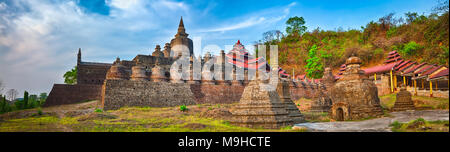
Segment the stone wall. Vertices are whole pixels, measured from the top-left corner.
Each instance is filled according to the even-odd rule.
[[[245,86],[232,85],[220,85],[173,83],[159,83],[147,81],[143,82],[139,81],[119,80],[109,80],[105,85],[79,84],[75,85],[55,84],[44,106],[48,106],[68,104],[89,100],[93,100],[112,101],[106,104],[106,108],[117,108],[123,106],[176,106],[182,102],[186,102],[185,98],[193,98],[194,104],[203,104],[207,103],[216,104],[225,104],[239,102]],[[305,98],[312,99],[315,92],[311,86],[302,82],[297,82],[295,86],[291,85],[290,90],[292,100],[297,100],[301,98]]]
[[[443,91],[445,90],[435,90],[431,91],[433,92],[433,97],[447,98],[448,100],[449,96],[449,91],[447,90]],[[430,97],[430,91],[428,90],[417,90],[417,96],[425,96]],[[409,92],[414,95],[414,90],[412,89],[408,89]]]
[[[77,84],[91,84],[102,85],[104,80],[105,80],[107,71],[108,71],[111,66],[110,64],[87,63],[86,63],[82,63],[78,65],[77,66]]]
[[[103,86],[102,95],[102,105],[105,110],[116,109],[126,106],[140,106],[163,107],[172,106],[187,105],[191,105],[195,104],[195,100],[194,95],[191,91],[189,85],[182,83],[153,82],[149,81],[142,81],[120,80],[106,80]]]
[[[290,88],[291,99],[295,101],[296,100],[303,98],[312,99],[314,97],[315,91],[312,86],[307,83],[301,82],[296,82],[295,85],[291,85]],[[325,90],[324,92],[326,92]]]
[[[101,85],[79,84],[75,85],[59,84],[54,84],[54,85],[44,105],[45,107],[50,106],[68,104],[76,103],[78,102],[90,100],[100,100],[101,98]]]
[[[214,104],[225,103],[230,103],[239,102],[239,101],[241,97],[245,86],[241,86],[219,85],[208,85],[192,84],[191,83],[190,88],[196,100],[194,101],[198,104],[210,103]]]

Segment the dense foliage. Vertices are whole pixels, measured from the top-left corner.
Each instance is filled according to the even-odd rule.
[[[29,94],[26,90],[22,99],[18,99],[15,101],[7,101],[5,96],[1,97],[0,95],[0,114],[7,112],[10,112],[16,110],[28,109],[35,108],[42,106],[47,98],[47,93],[42,93],[38,96],[39,95],[29,95]]]
[[[341,28],[326,31],[319,28],[305,32],[306,28],[299,28],[305,25],[305,20],[301,17],[292,17],[287,21],[286,35],[281,34],[275,30],[263,33],[263,39],[259,42],[266,45],[279,45],[279,63],[284,70],[291,72],[294,68],[297,74],[302,73],[306,74],[311,78],[320,78],[321,74],[316,73],[326,67],[331,67],[336,70],[353,53],[362,59],[364,66],[370,66],[383,63],[388,52],[395,50],[399,52],[403,58],[413,60],[419,62],[424,62],[444,65],[448,65],[449,49],[449,23],[448,0],[435,7],[430,15],[420,15],[414,12],[410,12],[406,13],[400,17],[396,17],[391,13],[375,21],[371,21],[365,26],[360,29],[352,29],[344,30]],[[269,53],[267,48],[267,55]]]
[[[68,71],[63,75],[64,79],[64,83],[69,84],[76,84],[77,80],[77,66],[74,67],[74,68],[69,71]]]

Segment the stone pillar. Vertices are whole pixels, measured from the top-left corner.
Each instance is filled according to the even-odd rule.
[[[233,81],[232,79],[231,84],[231,85],[235,86],[239,86],[243,84],[242,83],[240,80],[237,80],[236,66],[234,64],[233,66],[232,73],[231,73]]]
[[[194,80],[194,70],[193,63],[194,65],[193,61],[194,62],[193,56],[190,56],[189,71],[188,70],[189,76],[189,80],[186,82],[189,84],[198,84],[201,82],[198,80]]]
[[[224,50],[221,50],[220,55],[219,63],[218,63],[220,68],[215,70],[216,73],[216,70],[220,70],[218,72],[219,77],[220,78],[216,79],[217,84],[222,85],[226,85],[230,84],[225,80],[225,55]]]

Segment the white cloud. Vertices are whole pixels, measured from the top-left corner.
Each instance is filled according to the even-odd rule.
[[[226,26],[213,29],[207,30],[204,32],[222,32],[226,31],[239,29],[248,27],[253,26],[259,24],[260,24],[266,20],[264,17],[259,17],[261,18],[250,18],[243,22],[237,24],[231,25]]]
[[[217,5],[215,4],[208,5],[205,10],[195,10],[185,3],[166,0],[156,0],[152,1],[142,0],[106,0],[106,5],[111,8],[108,16],[85,12],[77,5],[76,0],[15,0],[8,4],[0,2],[0,49],[0,78],[6,85],[7,89],[13,88],[22,92],[26,90],[32,93],[49,92],[54,83],[63,83],[62,74],[75,66],[77,49],[82,47],[83,61],[112,62],[118,55],[123,59],[131,59],[137,54],[149,54],[153,51],[156,44],[163,45],[171,39],[175,33],[178,26],[179,17],[183,16],[188,33],[193,37],[197,36],[210,37],[205,42],[226,38],[231,39],[253,37],[249,34],[243,35],[223,34],[224,31],[234,31],[251,27],[267,26],[284,18],[289,12],[290,6],[246,14],[239,18],[219,19],[222,26],[213,27],[205,31],[210,31],[214,35],[208,35],[196,32],[195,28],[199,29],[206,28],[204,22],[211,17],[206,13]]]
[[[3,2],[0,2],[0,10],[2,10],[6,9],[7,5]]]
[[[273,23],[280,21],[288,16],[291,8],[297,4],[293,2],[288,5],[282,8],[281,10],[283,10],[281,16],[280,15],[280,8],[273,8],[254,13],[244,15],[244,17],[240,17],[226,21],[227,24],[223,24],[218,27],[211,28],[209,29],[203,30],[200,32],[223,32],[221,33],[228,31],[241,29],[250,27],[255,26],[266,26]]]
[[[83,48],[83,60],[103,62],[112,62],[117,55],[125,59],[131,58],[138,53],[149,54],[155,45],[164,43],[162,36],[170,38],[176,30],[177,25],[171,27],[159,16],[154,14],[159,11],[152,8],[153,2],[138,0],[111,0],[106,2],[111,8],[110,16],[97,15],[83,12],[74,0],[63,0],[59,1],[45,0],[15,0],[10,7],[1,2],[0,7],[8,13],[0,15],[0,66],[1,72],[0,77],[8,88],[14,88],[20,91],[27,90],[33,93],[49,92],[53,84],[63,82],[62,75],[76,64],[76,52],[79,47]],[[153,5],[158,5],[158,9],[177,11],[187,11],[188,6],[183,3],[166,1],[155,1]],[[171,12],[167,11],[158,13],[170,16]],[[166,28],[174,29],[168,34]],[[174,13],[173,18],[179,18]]]

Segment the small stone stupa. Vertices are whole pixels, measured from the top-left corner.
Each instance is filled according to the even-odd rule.
[[[151,78],[153,82],[166,82],[168,79],[165,74],[165,71],[161,68],[159,64],[159,60],[156,60],[155,67],[152,68],[152,71]]]
[[[393,111],[402,111],[411,110],[415,110],[415,108],[414,104],[412,100],[411,93],[408,91],[407,91],[405,86],[403,85],[402,84],[400,91],[397,93],[396,98],[396,102],[394,104]]]
[[[111,66],[106,75],[106,79],[111,80],[128,80],[129,78],[129,74],[126,70],[126,67],[121,64],[120,59],[121,58],[116,58],[116,62],[115,60],[114,65]]]
[[[235,125],[246,127],[255,128],[259,128],[274,129],[293,124],[292,120],[289,116],[284,103],[280,101],[280,98],[274,86],[271,86],[274,88],[268,88],[269,84],[263,84],[263,82],[259,77],[259,73],[257,70],[256,74],[256,78],[249,83],[245,88],[240,101],[238,105],[231,110],[232,116],[231,123]]]
[[[156,45],[155,50],[152,54],[152,56],[159,57],[164,57],[164,54],[161,50],[161,49],[160,45]]]
[[[137,65],[132,67],[132,71],[131,80],[140,81],[144,81],[148,80],[148,76],[146,75],[146,71],[144,67],[139,65]]]
[[[372,80],[365,76],[364,71],[360,69],[361,59],[353,55],[353,56],[348,59],[347,58],[345,71],[342,77],[337,81],[330,91],[331,98],[333,103],[329,113],[332,119],[339,121],[348,120],[354,120],[371,117],[377,117],[383,115],[383,111],[380,104],[380,100],[378,97],[378,91],[376,86]]]
[[[287,80],[285,80],[281,79],[278,83],[277,88],[278,96],[279,94],[282,104],[283,102],[285,106],[289,116],[292,120],[294,124],[305,122],[304,116],[302,115],[300,111],[295,104],[291,98],[290,91],[290,85]]]

